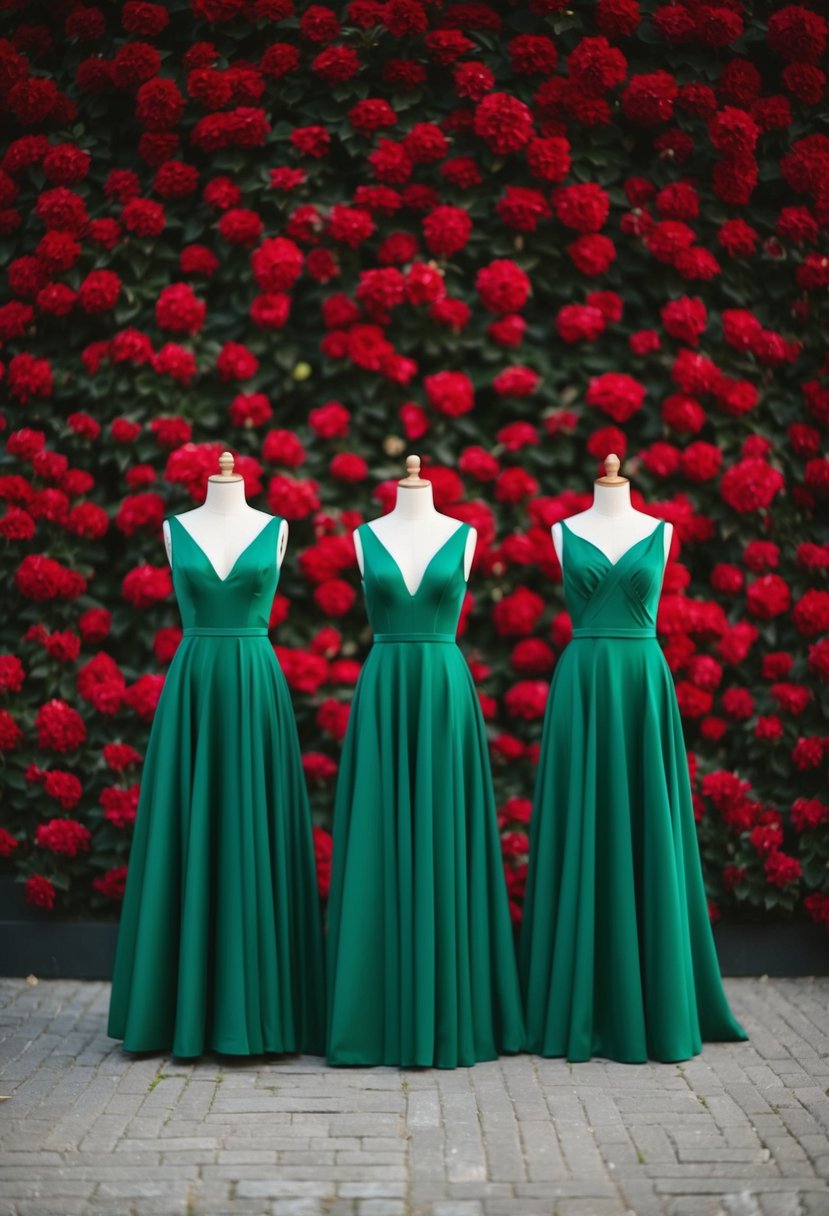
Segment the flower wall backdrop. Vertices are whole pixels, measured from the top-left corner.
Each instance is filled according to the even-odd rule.
[[[7,0],[0,13],[0,120],[13,134],[0,159],[2,446],[0,473],[3,598],[0,662],[3,865],[25,882],[28,900],[58,913],[118,911],[148,729],[180,631],[159,531],[163,517],[197,504],[223,447],[236,452],[251,504],[289,518],[290,547],[273,613],[274,643],[293,693],[316,820],[321,890],[327,889],[330,805],[351,693],[369,642],[349,530],[390,506],[407,451],[422,454],[441,510],[476,525],[480,538],[461,636],[488,722],[513,910],[519,917],[537,747],[550,675],[570,632],[549,525],[588,504],[600,460],[611,450],[623,457],[640,508],[674,523],[677,539],[665,579],[659,629],[684,718],[712,916],[735,907],[829,922],[829,747],[828,312],[829,136],[822,4],[765,6],[762,24],[747,3],[534,2],[526,5],[357,0],[342,7],[264,0],[38,4]]]

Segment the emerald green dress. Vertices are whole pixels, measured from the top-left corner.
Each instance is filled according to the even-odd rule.
[[[359,529],[364,558],[364,590],[374,641],[356,687],[338,776],[333,825],[333,857],[328,916],[328,1060],[334,1065],[460,1066],[524,1048],[520,991],[483,718],[471,674],[454,638],[466,587],[463,570],[469,526],[462,523],[433,556],[414,595],[410,594],[397,564],[368,524]]]
[[[580,1062],[595,1055],[625,1062],[685,1060],[701,1050],[702,1040],[741,1040],[747,1036],[731,1013],[721,983],[700,863],[681,722],[672,677],[656,637],[656,617],[664,564],[663,522],[650,535],[629,548],[615,565],[593,544],[562,526],[564,591],[574,634],[556,666],[545,717],[531,826],[530,857],[520,955],[530,1051]]]
[[[239,556],[225,579],[220,579],[204,552],[176,517],[171,518],[173,580],[185,634],[169,668],[153,722],[145,760],[115,960],[108,1031],[130,1051],[171,1050],[174,1056],[195,1057],[207,1050],[240,1055],[305,1051],[321,1053],[324,1047],[324,979],[321,922],[308,801],[290,693],[268,638],[268,619],[278,580],[276,557],[280,520],[274,516]]]

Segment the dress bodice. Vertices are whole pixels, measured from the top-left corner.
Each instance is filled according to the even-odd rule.
[[[358,529],[362,543],[364,563],[363,583],[369,621],[376,640],[387,635],[440,635],[442,639],[454,639],[466,589],[463,558],[470,525],[462,523],[433,554],[424,571],[421,581],[413,595],[409,591],[397,562],[370,526],[365,524]]]
[[[629,547],[614,564],[591,542],[573,532],[562,522],[563,560],[562,564],[565,599],[573,626],[573,637],[602,636],[655,637],[658,605],[664,569],[664,521],[660,521],[651,533]]]
[[[279,578],[277,551],[280,517],[272,517],[238,556],[227,576],[221,579],[204,551],[177,517],[173,516],[170,521],[175,530],[172,540],[172,578],[184,629],[241,629],[267,632],[271,609]]]

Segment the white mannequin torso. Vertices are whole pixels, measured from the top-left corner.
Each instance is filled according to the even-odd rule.
[[[207,494],[204,504],[177,517],[213,567],[218,578],[224,582],[241,555],[273,517],[267,513],[251,508],[245,499],[243,478],[224,480],[208,478]],[[281,522],[277,544],[277,569],[281,566],[287,546],[288,525],[284,518]],[[163,535],[168,561],[172,566],[172,539],[169,523],[164,520]]]
[[[410,595],[416,594],[428,566],[435,555],[461,525],[459,521],[435,510],[431,484],[415,488],[398,485],[395,507],[388,513],[368,524],[396,563]],[[470,527],[465,548],[464,577],[468,580],[477,540],[477,531]],[[354,531],[353,538],[360,573],[364,573],[364,557],[359,531]]]
[[[569,529],[601,550],[610,562],[616,564],[629,548],[652,533],[659,522],[649,515],[632,507],[630,499],[630,482],[625,482],[619,485],[610,486],[594,485],[594,502],[588,509],[573,516],[566,521]],[[558,522],[552,525],[552,539],[559,562],[563,566],[562,525]],[[667,562],[673,535],[673,525],[667,522],[664,531],[664,557]]]

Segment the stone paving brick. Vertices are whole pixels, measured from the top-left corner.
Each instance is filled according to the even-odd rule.
[[[18,980],[0,981],[0,1091],[10,1099],[0,1106],[0,1216],[412,1216],[829,1216],[829,1039],[826,1014],[829,981],[808,980],[729,980],[728,992],[751,1037],[747,1044],[708,1044],[701,1056],[681,1064],[629,1066],[598,1060],[577,1064],[522,1055],[451,1071],[376,1069],[331,1070],[319,1057],[268,1057],[246,1060],[214,1056],[195,1061],[126,1055],[106,1034],[107,985],[49,980],[31,988]]]

